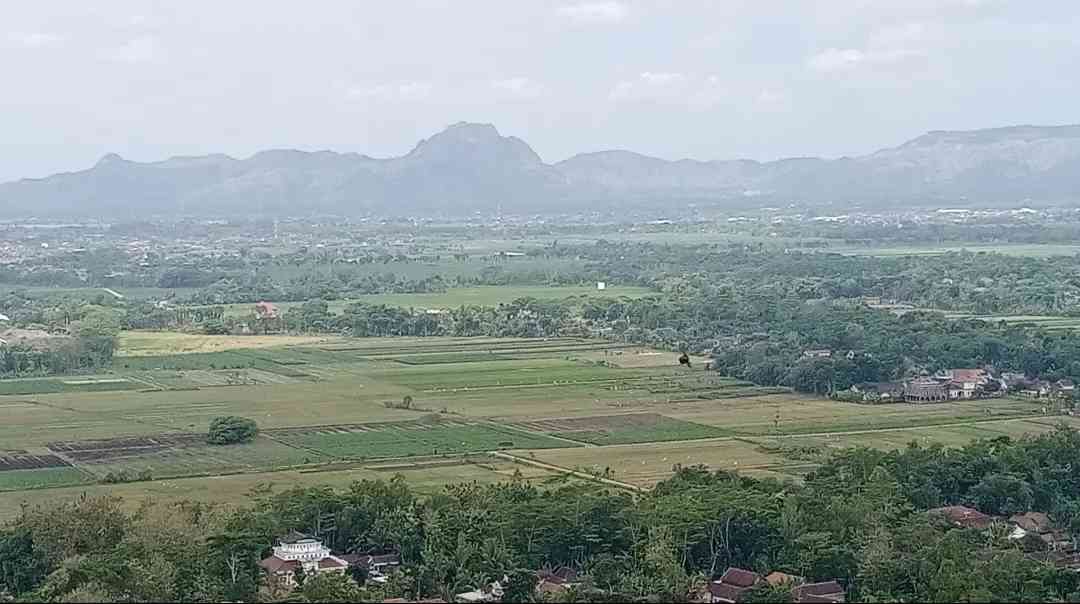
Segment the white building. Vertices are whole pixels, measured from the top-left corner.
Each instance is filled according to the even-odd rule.
[[[301,567],[306,576],[329,572],[345,573],[349,566],[347,561],[335,555],[319,540],[304,534],[294,532],[281,539],[279,545],[274,546],[272,555],[262,560],[259,564],[268,574],[271,580],[287,587],[296,586],[296,570]]]

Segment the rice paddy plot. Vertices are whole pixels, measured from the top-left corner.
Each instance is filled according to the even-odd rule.
[[[911,443],[917,443],[924,446],[937,443],[947,446],[962,446],[976,439],[990,439],[1005,436],[1012,438],[1041,434],[1053,430],[1060,419],[1054,418],[1014,419],[995,421],[986,421],[966,424],[877,430],[872,431],[823,435],[780,437],[756,437],[748,440],[767,446],[798,447],[844,448],[859,446],[885,450],[904,449]]]
[[[316,427],[269,431],[267,435],[285,443],[323,453],[330,456],[354,459],[365,459],[457,454],[488,451],[499,449],[564,447],[567,443],[538,434],[532,434],[487,424],[453,421],[426,422],[416,421]]]
[[[95,458],[77,461],[78,466],[100,477],[125,471],[134,475],[145,472],[156,478],[268,470],[328,462],[329,458],[317,452],[301,450],[261,436],[251,443],[226,445],[193,444],[156,449],[150,448],[139,448],[118,449],[99,455]]]
[[[615,369],[604,367],[586,366],[570,361],[555,359],[532,359],[521,361],[480,362],[402,367],[372,374],[389,382],[420,390],[439,391],[491,387],[536,386],[549,386],[564,383],[579,383],[605,381],[639,377],[646,374],[644,370]]]
[[[264,335],[209,335],[156,331],[124,331],[119,334],[117,341],[117,356],[155,356],[180,354],[220,352],[239,349],[257,349],[301,345],[323,345],[343,341],[341,337],[317,336]]]
[[[70,376],[72,377],[6,379],[0,380],[0,395],[25,395],[59,393],[94,392],[129,390],[144,388],[144,384],[133,382],[121,377],[111,376]]]
[[[755,444],[736,440],[724,440],[641,444],[573,449],[558,449],[515,452],[515,456],[539,461],[566,468],[602,474],[606,471],[617,481],[648,487],[671,476],[679,466],[705,465],[712,470],[781,470],[792,463],[779,455],[763,451]]]
[[[357,467],[331,470],[292,469],[273,472],[260,472],[155,480],[118,484],[88,484],[72,487],[0,492],[0,522],[17,517],[23,506],[49,505],[78,497],[84,493],[95,496],[108,495],[121,497],[126,508],[133,511],[150,497],[159,506],[184,501],[194,501],[217,505],[250,505],[256,493],[275,493],[296,487],[327,487],[344,488],[359,480],[389,479],[398,473],[419,493],[433,495],[440,493],[447,484],[465,482],[494,483],[507,480],[519,470],[525,480],[538,483],[560,478],[560,475],[542,469],[500,460],[485,460],[477,463],[464,463],[450,467],[403,468],[395,471],[373,471]]]
[[[714,427],[670,418],[654,413],[636,413],[602,416],[563,418],[531,421],[514,424],[519,428],[547,433],[563,438],[599,445],[607,445],[688,440],[712,438],[728,435],[727,431]]]
[[[29,489],[75,485],[83,483],[88,481],[88,477],[74,467],[62,466],[30,469],[0,470],[0,491]]]
[[[783,394],[709,401],[695,401],[681,403],[664,412],[671,417],[724,428],[736,434],[750,436],[759,435],[840,432],[982,421],[990,419],[1020,418],[1041,414],[1041,405],[1036,402],[1022,399],[1004,398],[956,401],[919,405],[904,404],[864,405],[794,394]]]

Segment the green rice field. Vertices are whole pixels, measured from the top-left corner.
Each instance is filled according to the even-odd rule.
[[[761,451],[776,441],[826,446],[905,446],[909,441],[958,443],[999,434],[1018,437],[1051,429],[1056,421],[1037,401],[1006,398],[919,405],[856,405],[760,386],[678,366],[675,353],[588,339],[437,338],[285,339],[281,336],[211,337],[139,332],[127,340],[138,354],[119,355],[110,372],[92,376],[0,380],[0,437],[0,451],[32,451],[32,455],[57,455],[72,466],[5,470],[0,473],[0,517],[10,516],[23,501],[40,501],[41,493],[71,494],[77,489],[126,494],[163,493],[209,501],[238,502],[257,481],[304,484],[397,474],[431,489],[474,476],[482,482],[503,479],[518,469],[540,481],[566,478],[575,469],[609,468],[628,487],[646,487],[670,475],[678,464],[702,463],[712,467],[795,480],[813,464],[784,457],[783,448]],[[261,435],[251,444],[212,447],[201,439],[212,418],[235,414],[256,420]],[[108,475],[151,479],[119,484],[102,484]]]

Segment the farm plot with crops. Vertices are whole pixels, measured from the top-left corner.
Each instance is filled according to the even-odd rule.
[[[432,455],[447,455],[503,449],[563,447],[566,443],[538,434],[532,434],[491,424],[457,420],[421,421],[322,426],[318,427],[274,430],[266,433],[276,440],[331,456],[353,459],[387,458]]]
[[[534,420],[514,425],[523,429],[547,433],[564,438],[599,445],[621,444],[689,440],[720,437],[730,433],[719,428],[670,418],[654,413],[635,413],[615,415]]]

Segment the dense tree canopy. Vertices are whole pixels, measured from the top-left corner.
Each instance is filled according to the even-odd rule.
[[[354,552],[399,551],[405,569],[385,584],[354,585],[347,577],[309,576],[289,601],[377,601],[386,597],[447,597],[506,576],[510,601],[530,601],[535,569],[564,566],[576,568],[587,578],[567,596],[580,600],[611,601],[643,598],[680,602],[731,565],[761,572],[778,570],[816,580],[839,580],[853,601],[1074,601],[1080,594],[1080,575],[1046,564],[998,523],[983,531],[952,528],[925,514],[928,508],[966,503],[988,513],[1044,511],[1065,531],[1080,527],[1080,433],[1062,428],[1041,436],[976,442],[961,448],[911,446],[894,452],[848,448],[831,456],[801,484],[758,480],[696,467],[682,469],[648,493],[633,495],[590,484],[534,486],[517,479],[497,485],[457,484],[433,496],[418,496],[399,476],[389,481],[360,481],[343,490],[308,487],[258,495],[253,504],[236,509],[195,504],[151,504],[130,511],[113,498],[86,497],[29,510],[0,529],[0,590],[30,600],[186,601],[279,599],[286,596],[259,590],[258,562],[277,536],[291,530],[311,531],[332,517],[334,530],[321,535],[333,549]],[[757,601],[774,601],[783,591],[760,589],[751,596]]]

